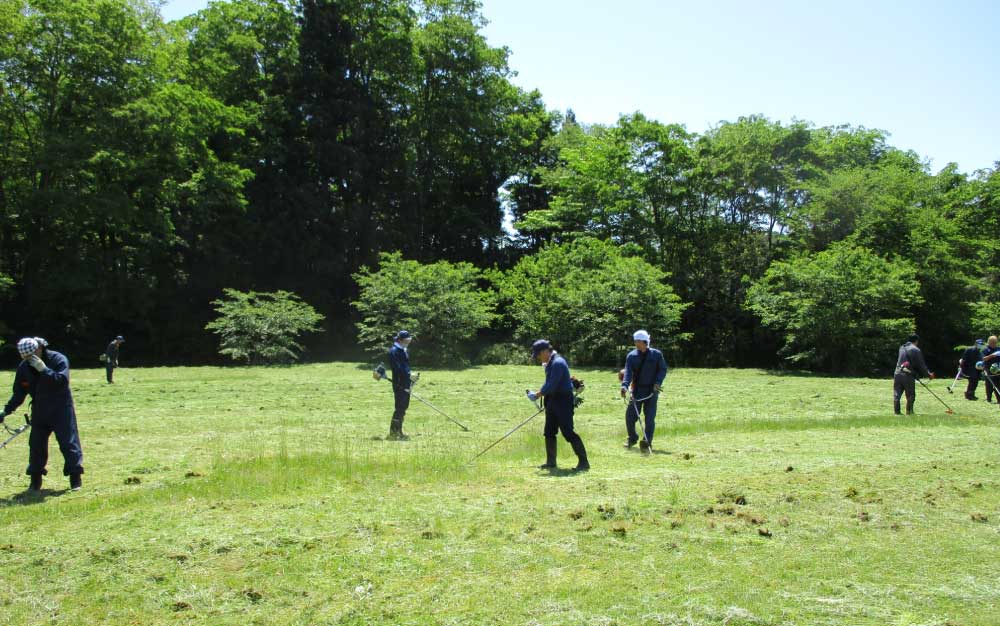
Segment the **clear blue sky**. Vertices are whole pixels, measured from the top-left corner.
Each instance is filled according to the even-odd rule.
[[[989,0],[764,0],[757,2],[718,0],[700,2],[665,0],[483,0],[483,11],[490,23],[485,32],[491,44],[509,46],[517,85],[540,90],[549,109],[574,109],[580,122],[613,123],[621,113],[637,111],[664,122],[679,123],[698,133],[721,121],[756,113],[787,122],[795,118],[823,125],[847,123],[890,131],[892,145],[913,150],[931,160],[935,170],[954,160],[966,172],[992,166],[1000,157],[1000,2]],[[165,17],[172,20],[205,7],[207,0],[169,0],[162,9]]]

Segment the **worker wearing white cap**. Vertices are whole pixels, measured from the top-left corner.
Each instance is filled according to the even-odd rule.
[[[623,398],[631,393],[625,418],[628,437],[625,447],[630,449],[640,442],[640,450],[649,453],[655,430],[655,420],[657,409],[657,399],[668,370],[666,361],[661,351],[650,347],[650,334],[645,330],[637,330],[632,336],[636,348],[627,355],[622,381],[621,394]],[[641,412],[646,420],[641,442],[635,426]]]
[[[84,471],[82,463],[83,457],[78,431],[75,410],[69,383],[69,361],[62,353],[47,349],[48,343],[43,339],[31,337],[21,338],[17,345],[18,352],[22,359],[16,371],[12,396],[0,414],[0,420],[14,412],[27,397],[31,396],[31,430],[29,440],[29,461],[26,473],[31,477],[30,490],[41,491],[42,478],[47,472],[49,435],[55,435],[64,459],[63,474],[69,477],[71,490],[79,490],[82,484],[81,476]]]

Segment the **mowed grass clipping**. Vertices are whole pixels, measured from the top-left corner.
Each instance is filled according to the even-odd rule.
[[[891,381],[782,375],[746,370],[676,370],[668,377],[652,456],[624,450],[624,411],[614,371],[573,369],[588,385],[575,422],[589,450],[593,471],[580,475],[536,469],[544,457],[541,416],[471,465],[467,460],[535,411],[522,392],[541,383],[539,367],[492,367],[425,371],[415,391],[471,428],[468,433],[414,400],[404,425],[411,442],[384,441],[393,405],[389,383],[374,381],[366,367],[341,363],[280,368],[162,368],[118,370],[114,387],[103,383],[103,370],[74,370],[73,381],[86,467],[83,492],[69,493],[54,439],[44,497],[26,496],[27,434],[0,452],[0,624],[288,624],[680,624],[775,625],[783,624],[1000,625],[1000,408],[946,393],[947,382],[930,384],[957,412],[951,416],[921,387],[915,417],[891,415]],[[560,441],[560,468],[576,464],[569,447]]]

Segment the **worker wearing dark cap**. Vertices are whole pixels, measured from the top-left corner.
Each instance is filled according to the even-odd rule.
[[[541,339],[534,342],[531,349],[532,357],[545,365],[545,384],[536,392],[528,392],[528,396],[532,401],[542,398],[545,409],[545,420],[544,433],[546,448],[546,462],[541,468],[556,469],[557,444],[556,435],[561,431],[565,440],[569,442],[578,458],[578,463],[573,471],[585,471],[590,469],[585,447],[581,438],[574,430],[574,388],[568,365],[565,359],[555,351],[547,340]]]
[[[408,347],[413,339],[413,335],[406,330],[399,330],[394,338],[394,342],[388,353],[388,358],[392,372],[392,380],[394,396],[394,412],[391,420],[388,440],[406,440],[410,438],[403,433],[402,427],[405,414],[410,402],[411,372],[408,354]]]

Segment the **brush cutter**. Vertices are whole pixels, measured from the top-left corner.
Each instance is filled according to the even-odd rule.
[[[25,416],[25,425],[22,426],[15,429],[10,428],[6,423],[1,424],[3,427],[11,436],[1,443],[0,444],[0,449],[2,449],[8,445],[11,441],[29,429],[31,425],[31,421],[27,414]]]
[[[470,431],[467,427],[434,405],[412,392],[412,386],[419,378],[419,373],[411,382],[411,387],[405,390],[413,398],[417,400],[443,416],[460,427],[464,431]],[[384,364],[380,363],[373,369],[373,377],[376,381],[384,379],[387,380],[395,386],[395,384],[391,378],[387,376]]]
[[[986,386],[992,385],[994,393],[997,397],[998,408],[1000,408],[1000,374],[992,374],[992,367],[984,367],[982,374],[986,377]],[[989,387],[987,387],[987,392],[989,392]],[[989,394],[986,398],[989,399]]]
[[[527,424],[544,411],[544,403],[539,399],[532,399],[530,395],[530,390],[526,390],[526,395],[536,408],[537,411],[516,426],[499,439],[492,443],[480,452],[467,463],[471,464],[488,451],[506,439]]]
[[[936,399],[946,408],[946,413],[950,415],[954,414],[954,411],[936,394],[931,390],[929,386],[924,383],[920,378],[915,379]]]
[[[951,385],[947,389],[948,393],[951,394],[953,393],[953,389],[960,379],[964,377],[961,366],[960,365],[956,374],[955,378]]]
[[[634,394],[630,389],[628,397],[627,404],[630,404],[636,415],[638,423],[641,429],[640,450],[644,453],[648,454],[652,452],[651,444],[648,440],[645,431],[645,425],[643,416],[640,410],[640,403],[644,402],[652,398],[656,393],[654,392],[643,398],[635,398]]]

